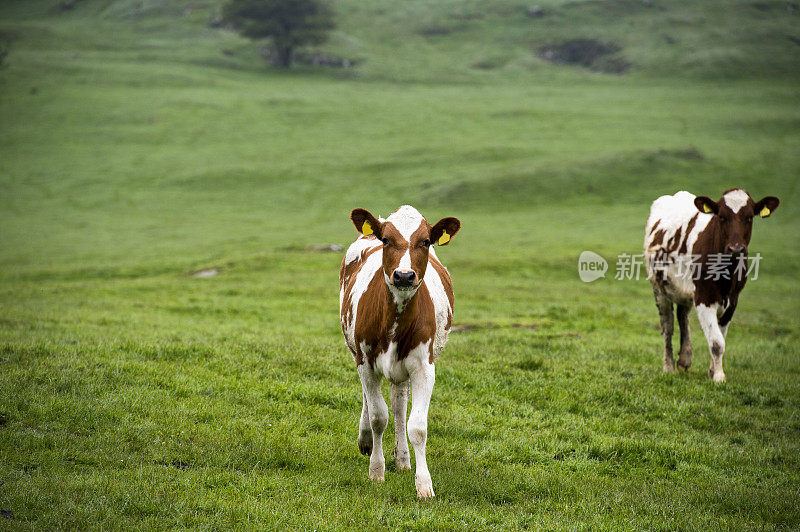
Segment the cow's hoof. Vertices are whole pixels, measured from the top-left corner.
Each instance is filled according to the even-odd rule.
[[[673,362],[666,362],[666,360],[663,364],[662,369],[663,367],[663,372],[669,374],[673,374],[675,373],[675,369],[674,364]]]
[[[394,462],[398,470],[407,470],[411,469],[410,456],[409,451],[398,452],[395,448],[394,455]]]
[[[417,492],[418,499],[429,499],[435,497],[434,491],[432,487],[432,482],[430,477],[421,479],[418,475],[415,480]]]
[[[379,482],[384,482],[385,479],[384,474],[385,468],[383,467],[378,468],[374,468],[371,466],[370,468],[369,477],[372,481]]]
[[[691,366],[691,360],[687,360],[679,359],[677,362],[677,369],[683,372],[688,372]]]
[[[358,440],[358,444],[359,450],[363,455],[370,456],[372,449],[372,438],[370,433],[369,438],[359,436]]]
[[[709,370],[708,375],[709,378],[713,380],[713,382],[718,383],[724,383],[726,379],[725,375],[723,372],[715,373],[711,370]]]

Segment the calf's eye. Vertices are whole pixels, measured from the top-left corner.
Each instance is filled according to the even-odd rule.
[[[430,242],[431,243],[429,239],[424,239],[426,240],[423,240],[421,244],[422,244],[423,247],[427,247],[430,246]]]
[[[388,245],[388,239],[386,238],[382,238],[381,241],[383,244],[384,245]]]

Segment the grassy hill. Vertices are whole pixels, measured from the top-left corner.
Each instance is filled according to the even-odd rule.
[[[3,525],[11,528],[164,527],[247,528],[789,528],[800,526],[799,306],[797,300],[800,216],[799,6],[793,2],[541,1],[542,17],[528,17],[529,2],[337,0],[338,28],[319,52],[353,60],[353,68],[298,66],[287,72],[268,67],[255,44],[214,25],[218,1],[79,0],[66,10],[59,1],[1,0],[0,44],[9,50],[0,71],[0,504]],[[457,330],[440,360],[431,411],[428,456],[438,499],[428,504],[415,501],[412,473],[389,471],[385,485],[372,485],[355,442],[361,394],[354,366],[338,331],[337,275],[341,254],[314,252],[315,244],[348,244],[355,236],[347,214],[356,205],[384,215],[409,202],[431,219],[458,215],[464,230],[439,254],[455,278]],[[778,195],[783,203],[772,218],[756,221],[751,249],[764,255],[759,278],[746,288],[727,340],[725,386],[713,386],[704,375],[709,353],[693,316],[695,363],[689,375],[661,376],[658,319],[647,280],[614,281],[616,255],[639,252],[650,201],[680,189],[715,197],[731,186],[744,186],[755,196]],[[575,275],[577,256],[588,248],[610,261],[610,277],[585,285]],[[601,55],[586,64],[554,64],[546,60],[574,50]],[[218,271],[211,279],[191,275],[206,268]]]

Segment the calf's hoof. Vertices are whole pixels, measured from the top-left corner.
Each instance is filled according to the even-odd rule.
[[[369,473],[369,478],[374,481],[379,482],[384,482],[384,478],[385,466],[384,464],[370,464]]]
[[[410,456],[408,452],[403,452],[399,453],[395,449],[394,458],[394,462],[398,470],[407,470],[411,469]]]
[[[726,380],[725,374],[722,372],[714,373],[713,370],[709,370],[708,375],[709,378],[713,380],[713,382],[718,383],[724,383]]]
[[[664,361],[662,366],[663,370],[663,372],[669,374],[673,374],[675,373],[675,369],[674,362],[670,361]]]
[[[417,492],[418,499],[430,499],[435,497],[434,491],[432,487],[432,483],[431,478],[421,479],[418,475],[415,480]]]
[[[358,439],[358,444],[359,450],[363,455],[370,456],[372,449],[372,436],[370,433],[368,438],[360,435]]]
[[[678,370],[685,372],[688,372],[691,366],[691,360],[689,359],[690,360],[679,359],[677,362],[677,366]]]

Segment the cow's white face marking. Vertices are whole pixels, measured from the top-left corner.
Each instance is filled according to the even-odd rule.
[[[727,193],[723,196],[723,200],[734,213],[738,213],[740,209],[747,205],[750,198],[747,192],[741,189],[736,189]]]
[[[424,219],[422,215],[414,208],[408,205],[403,205],[388,217],[387,221],[391,222],[400,233],[406,241],[410,240],[412,234],[417,230]]]
[[[411,261],[410,250],[406,250],[399,263],[398,269],[406,270],[411,269]]]
[[[391,277],[394,271],[414,271],[419,277],[421,272],[415,270],[412,265],[411,242],[412,235],[425,223],[424,217],[414,208],[408,205],[404,205],[399,208],[386,219],[387,224],[391,224],[397,231],[403,240],[398,242],[395,236],[393,244],[395,250],[399,249],[405,248],[397,264],[384,263],[384,278],[398,308],[398,312],[402,312],[406,301],[414,296],[419,286],[419,280],[411,287],[397,288],[391,281]]]

